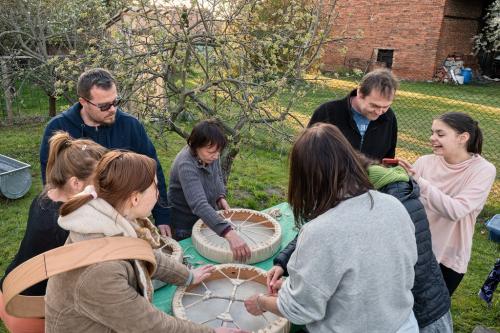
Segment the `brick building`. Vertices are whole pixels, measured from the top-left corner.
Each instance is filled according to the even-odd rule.
[[[322,61],[326,70],[356,67],[364,70],[368,67],[383,66],[391,67],[400,78],[419,80],[431,79],[437,68],[441,67],[446,57],[451,54],[459,54],[464,56],[465,65],[477,67],[477,62],[472,53],[472,37],[478,33],[485,9],[492,0],[423,0],[419,1],[399,0],[337,0],[336,7],[337,17],[332,32],[334,39],[343,35],[349,39],[329,44],[325,49]]]

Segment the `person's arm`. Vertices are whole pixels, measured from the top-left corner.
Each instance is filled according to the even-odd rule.
[[[482,168],[482,170],[478,170],[470,177],[470,181],[466,186],[462,187],[458,194],[451,196],[443,192],[423,177],[419,177],[416,180],[420,187],[422,196],[426,199],[426,207],[441,214],[451,221],[458,221],[479,208],[483,206],[487,199],[495,178],[495,168]]]
[[[277,304],[277,296],[269,295],[258,294],[251,297],[244,302],[246,308],[249,313],[256,316],[260,315],[268,311],[273,313],[278,316],[283,317],[283,316],[279,311]]]
[[[193,214],[200,218],[216,233],[220,236],[224,232],[226,228],[230,226],[217,212],[208,202],[205,192],[197,171],[196,166],[189,161],[186,161],[179,164],[179,181],[180,181],[184,196]]]
[[[129,283],[129,274],[134,273],[132,268],[127,269],[127,261],[110,261],[91,266],[82,273],[76,285],[77,287],[74,292],[76,309],[79,313],[117,332],[185,332],[214,333],[213,329],[184,320],[173,317],[157,309],[144,297],[139,294]]]
[[[158,250],[154,250],[155,257],[157,264],[157,270],[153,273],[152,278],[171,284],[180,286],[188,284],[188,280],[192,279],[189,269],[184,265],[175,261],[172,257],[165,254]]]
[[[298,236],[294,236],[296,237],[273,259],[274,268],[273,266],[267,273],[267,283],[268,291],[271,295],[275,293],[280,289],[281,285],[280,279],[284,276],[288,276],[287,265],[289,260],[295,249]]]
[[[296,248],[288,264],[289,277],[285,281],[278,293],[277,307],[280,313],[294,324],[303,325],[323,319],[325,315],[327,305],[342,279],[342,255],[339,250],[334,246],[330,249],[325,248],[323,239],[330,239],[330,237],[322,237],[319,231],[310,232],[306,226],[301,232],[298,239]]]
[[[273,264],[281,266],[282,267],[284,271],[284,275],[286,276],[288,275],[287,266],[289,260],[291,256],[295,250],[298,236],[296,236],[273,260]]]
[[[251,251],[248,245],[238,234],[235,230],[233,230],[230,224],[223,219],[213,207],[209,204],[196,167],[191,161],[185,161],[179,164],[179,180],[186,200],[193,214],[200,218],[218,235],[225,238],[229,243],[235,261],[244,262],[251,258]],[[217,182],[217,178],[213,181]]]
[[[220,210],[224,210],[227,211],[231,208],[230,207],[225,197],[220,197],[217,201],[217,205]]]
[[[179,286],[185,286],[199,283],[209,277],[215,269],[215,267],[211,265],[204,265],[192,270],[190,270],[184,265],[176,261],[170,256],[165,254],[159,250],[155,250],[154,252],[157,265],[157,270],[152,274],[152,279],[156,279],[171,284]]]

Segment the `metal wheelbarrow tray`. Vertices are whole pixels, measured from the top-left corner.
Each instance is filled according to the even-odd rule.
[[[32,182],[30,169],[30,165],[0,154],[0,192],[6,197],[10,199],[16,199],[21,197],[28,192],[31,186]]]

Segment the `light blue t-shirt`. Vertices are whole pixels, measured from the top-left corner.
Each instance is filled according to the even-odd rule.
[[[352,107],[353,118],[355,122],[362,138],[364,135],[369,125],[370,121],[370,120],[353,108]]]

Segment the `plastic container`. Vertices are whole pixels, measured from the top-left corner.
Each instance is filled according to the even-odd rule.
[[[464,77],[463,82],[465,84],[467,84],[471,82],[472,80],[472,72],[471,68],[462,68],[461,71],[461,75]]]
[[[31,186],[32,182],[31,174],[30,170],[31,166],[30,165],[0,154],[0,193],[10,199],[16,199],[21,197],[28,192]]]
[[[464,76],[460,75],[455,75],[455,76],[457,83],[461,85],[464,84]]]
[[[486,224],[486,227],[489,231],[489,239],[496,242],[500,242],[500,214],[497,214],[491,218]]]

